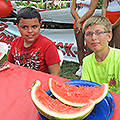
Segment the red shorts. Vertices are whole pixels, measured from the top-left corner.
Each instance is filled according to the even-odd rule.
[[[120,11],[112,12],[107,11],[106,14],[106,16],[113,25],[116,21],[117,21],[120,16]],[[120,24],[119,23],[119,25],[120,25]]]

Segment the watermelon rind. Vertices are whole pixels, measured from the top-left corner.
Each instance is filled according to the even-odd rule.
[[[108,93],[108,88],[109,90],[108,85],[107,83],[103,83],[102,85],[104,85],[104,89],[105,87],[104,92],[102,95],[103,96],[100,96],[97,100],[96,98],[96,102],[95,100],[96,104],[100,102],[105,98]],[[95,94],[94,93],[94,95],[95,95]]]
[[[76,102],[76,103],[72,101],[69,101],[62,97],[58,94],[56,93],[57,92],[52,89],[52,84],[51,86],[53,78],[49,78],[49,86],[50,90],[55,97],[65,104],[70,105],[76,107],[81,107],[87,104],[88,103],[84,103]],[[94,96],[91,97],[90,100],[94,101],[96,104],[103,100],[106,96],[108,92],[108,85],[109,84],[105,83],[103,84],[105,88],[102,95],[100,96],[98,97],[100,98],[95,99],[95,100],[91,98],[93,97],[94,99],[95,93]],[[60,89],[57,91],[62,91]],[[64,95],[64,90],[62,90],[63,92]],[[96,95],[98,94],[97,92]],[[75,90],[75,92],[76,92],[76,91]],[[68,94],[69,94],[69,93],[68,92]],[[88,99],[88,101],[89,101],[89,100]]]
[[[6,61],[7,57],[6,53],[1,53],[0,51],[0,65],[1,65]]]
[[[56,93],[52,88],[51,83],[51,82],[53,79],[54,78],[49,78],[49,86],[50,90],[55,97],[65,104],[70,105],[76,107],[81,107],[86,105],[88,103],[82,104],[84,103],[75,103],[74,101],[74,103],[66,100],[57,94]]]
[[[95,105],[95,103],[91,101],[89,101],[89,102],[86,106],[88,107],[84,109],[83,109],[76,107],[69,106],[70,108],[77,109],[78,111],[78,109],[80,110],[76,113],[69,113],[69,109],[66,110],[65,111],[66,112],[68,110],[68,113],[67,114],[63,112],[64,111],[59,112],[56,112],[55,108],[54,110],[54,105],[53,103],[55,102],[51,102],[51,100],[56,101],[56,100],[59,101],[59,105],[60,104],[64,105],[62,106],[63,108],[57,108],[58,109],[64,110],[62,109],[65,107],[69,105],[67,105],[65,104],[60,102],[60,101],[56,99],[51,98],[44,90],[43,94],[40,94],[36,95],[36,91],[39,89],[41,89],[43,92],[43,88],[40,86],[42,85],[40,81],[38,80],[37,80],[32,88],[31,93],[31,97],[34,104],[38,111],[45,117],[51,120],[81,120],[83,119],[90,114],[93,109]],[[49,109],[49,106],[53,106],[53,109]],[[45,102],[46,105],[43,104],[44,100]],[[50,104],[48,105],[47,106],[47,101]],[[38,99],[39,97],[39,101]]]

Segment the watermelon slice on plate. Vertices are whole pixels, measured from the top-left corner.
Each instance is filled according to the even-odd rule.
[[[96,104],[92,101],[88,101],[88,102],[85,106],[81,107],[77,107],[69,106],[61,102],[57,99],[55,99],[51,97],[43,90],[41,82],[37,80],[33,87],[32,86],[31,95],[32,100],[36,107],[39,112],[44,116],[49,119],[54,120],[54,119],[61,120],[75,120],[82,119],[89,115],[90,113],[93,109],[95,105]]]
[[[103,85],[99,86],[80,86],[76,87],[75,85],[70,85],[66,83],[59,82],[55,80],[52,78],[50,78],[49,81],[49,86],[52,93],[55,97],[65,104],[70,105],[76,107],[81,107],[87,104],[89,100],[90,101],[95,101],[93,102],[98,103],[104,99],[108,92],[108,84],[104,83]]]
[[[109,120],[112,116],[114,112],[115,106],[114,100],[110,92],[108,92],[106,96],[102,101],[95,105],[94,109],[92,111],[84,120]],[[82,80],[70,80],[72,81],[67,81],[66,83],[71,85],[80,86],[102,86],[98,84],[90,81]],[[41,119],[44,120],[48,120],[47,118],[43,116],[40,112],[38,112]],[[53,95],[50,90],[50,89],[46,92],[49,96],[53,96]]]

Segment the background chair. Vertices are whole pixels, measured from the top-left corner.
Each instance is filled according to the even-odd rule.
[[[61,50],[57,49],[61,62],[60,61],[60,66],[62,66],[63,60],[64,56],[63,58],[63,52]]]

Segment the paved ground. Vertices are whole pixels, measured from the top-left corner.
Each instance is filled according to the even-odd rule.
[[[43,19],[43,21],[55,22],[62,23],[71,23],[71,25],[74,21],[70,13],[70,8],[65,8],[67,9],[54,10],[48,11],[44,11],[40,12],[41,15]]]
[[[74,22],[74,20],[70,12],[70,8],[65,8],[67,9],[54,10],[48,11],[44,11],[40,12],[41,15],[43,19],[43,21],[55,22],[62,23],[69,23],[73,24]],[[101,9],[96,9],[94,14],[99,14],[100,16],[101,12]]]

